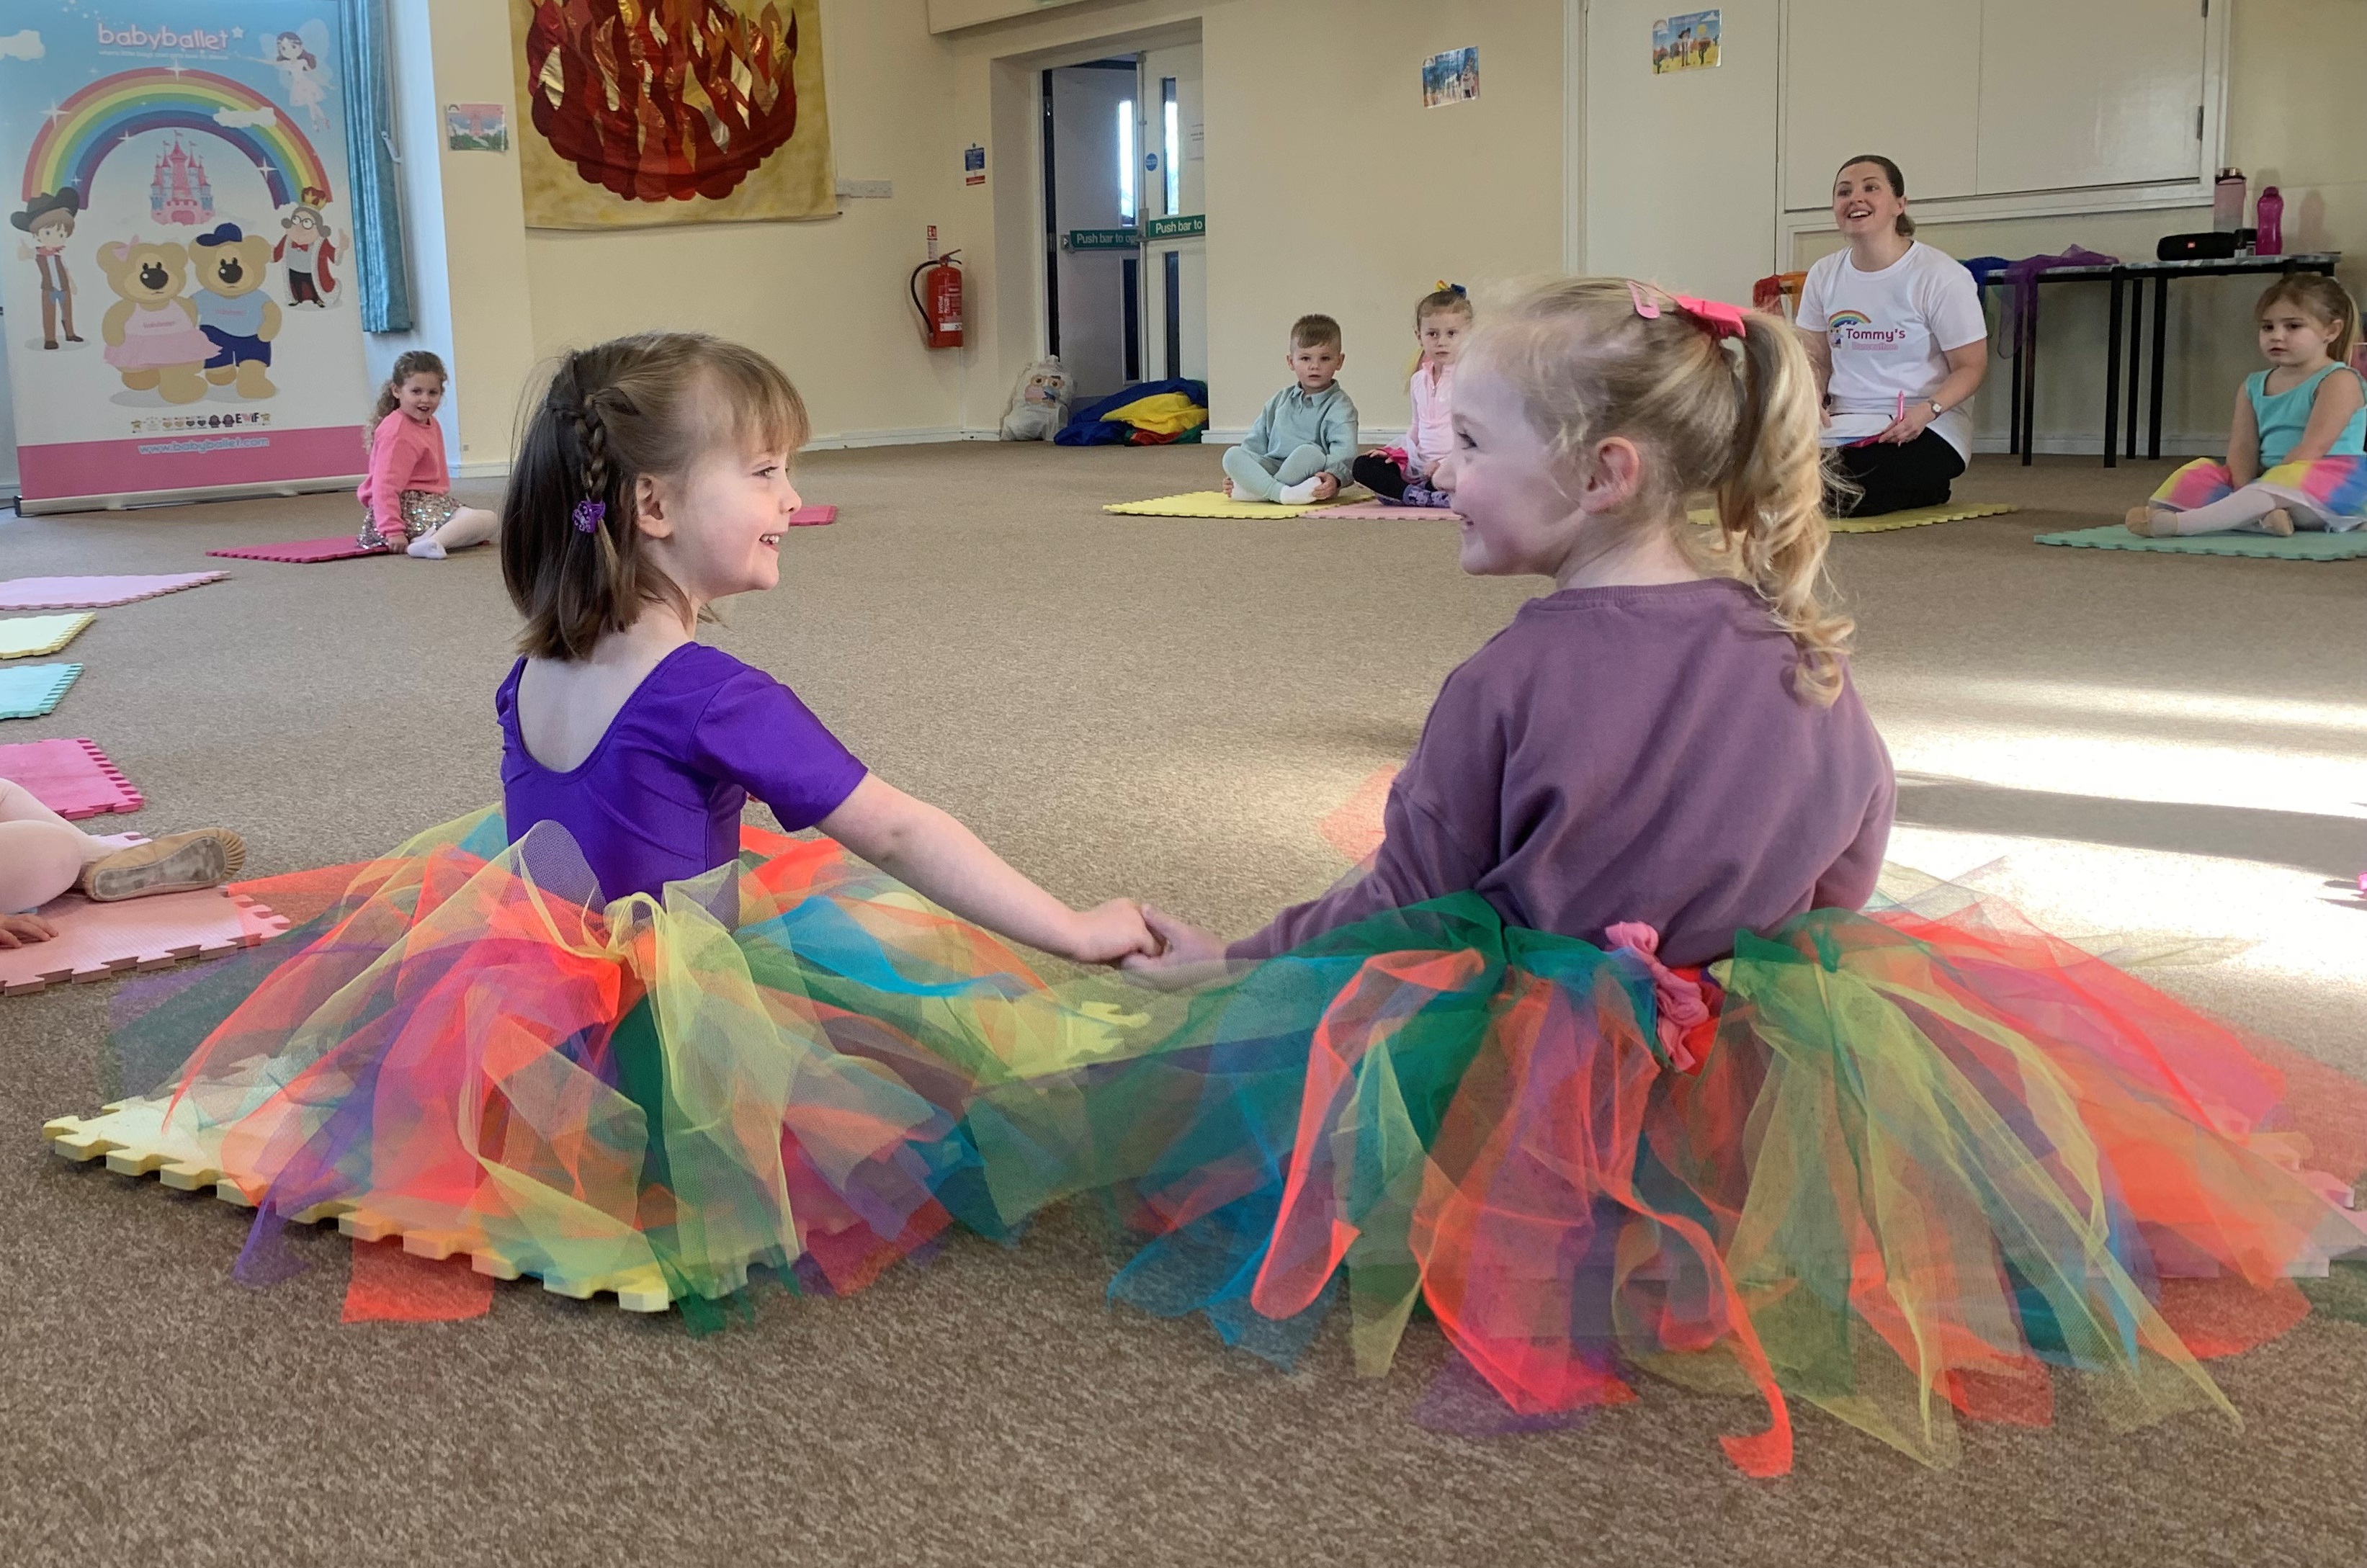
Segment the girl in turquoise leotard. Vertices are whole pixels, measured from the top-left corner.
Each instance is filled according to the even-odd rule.
[[[2237,402],[2226,461],[2199,460],[2178,469],[2146,505],[2131,510],[2125,525],[2135,534],[2160,536],[2245,530],[2289,536],[2297,527],[2345,531],[2367,520],[2367,389],[2347,362],[2359,336],[2359,309],[2346,289],[2331,276],[2287,275],[2270,287],[2257,306],[2259,343],[2271,367],[2247,378]]]

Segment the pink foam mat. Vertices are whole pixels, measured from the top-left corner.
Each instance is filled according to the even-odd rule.
[[[390,553],[384,547],[363,547],[353,534],[330,537],[208,550],[208,556],[297,564],[307,564]]]
[[[127,813],[140,811],[145,799],[94,741],[86,739],[56,739],[0,746],[0,777],[21,784],[48,807],[71,820],[107,813]]]
[[[98,608],[116,606],[227,579],[228,572],[210,571],[167,575],[47,577],[16,579],[0,581],[0,611]]]
[[[1323,507],[1309,515],[1318,520],[1356,520],[1458,521],[1460,515],[1450,510],[1395,505],[1376,502],[1366,502],[1349,505]]]
[[[822,525],[835,523],[839,508],[831,504],[819,504],[801,507],[790,519],[791,525],[799,526]]]
[[[286,931],[289,921],[250,899],[218,888],[96,904],[71,894],[44,906],[40,914],[59,928],[55,939],[0,951],[0,997],[31,994],[54,984],[91,982],[130,972],[160,969],[186,960],[211,958],[255,945]]]

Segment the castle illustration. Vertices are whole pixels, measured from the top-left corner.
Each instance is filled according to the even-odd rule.
[[[215,214],[210,185],[201,160],[184,147],[177,134],[170,146],[156,161],[151,189],[152,213],[157,221],[172,224],[195,225],[212,221]]]

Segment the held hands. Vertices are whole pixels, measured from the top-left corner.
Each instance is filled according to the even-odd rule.
[[[57,933],[55,927],[48,921],[33,915],[0,915],[0,950],[15,949],[28,943],[37,943],[53,939]]]
[[[1123,960],[1128,964],[1161,951],[1160,940],[1146,925],[1146,911],[1131,900],[1120,897],[1071,916],[1062,955],[1079,963],[1117,964]]]
[[[1126,972],[1156,987],[1182,987],[1212,977],[1221,970],[1226,950],[1222,939],[1148,906],[1141,907],[1141,917],[1158,945],[1153,951],[1126,958],[1120,965]]]

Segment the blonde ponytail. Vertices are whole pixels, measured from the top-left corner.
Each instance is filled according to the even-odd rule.
[[[1751,587],[1800,652],[1794,690],[1802,700],[1824,706],[1839,697],[1852,622],[1824,602],[1823,567],[1830,536],[1825,520],[1818,391],[1806,352],[1791,328],[1774,316],[1746,312],[1737,355],[1715,325],[1654,287],[1619,278],[1573,278],[1549,284],[1489,318],[1466,348],[1464,360],[1506,378],[1533,422],[1566,459],[1575,461],[1604,437],[1626,436],[1649,453],[1639,509],[1677,530],[1680,545],[1705,569],[1727,572]],[[1689,500],[1705,492],[1715,497],[1719,541],[1704,548],[1684,516]]]
[[[1795,331],[1773,315],[1746,312],[1741,360],[1742,408],[1727,470],[1714,488],[1722,553],[1768,604],[1776,620],[1802,650],[1795,683],[1801,695],[1829,705],[1841,691],[1843,660],[1854,624],[1818,598],[1830,533],[1824,513],[1818,400],[1812,365]]]

